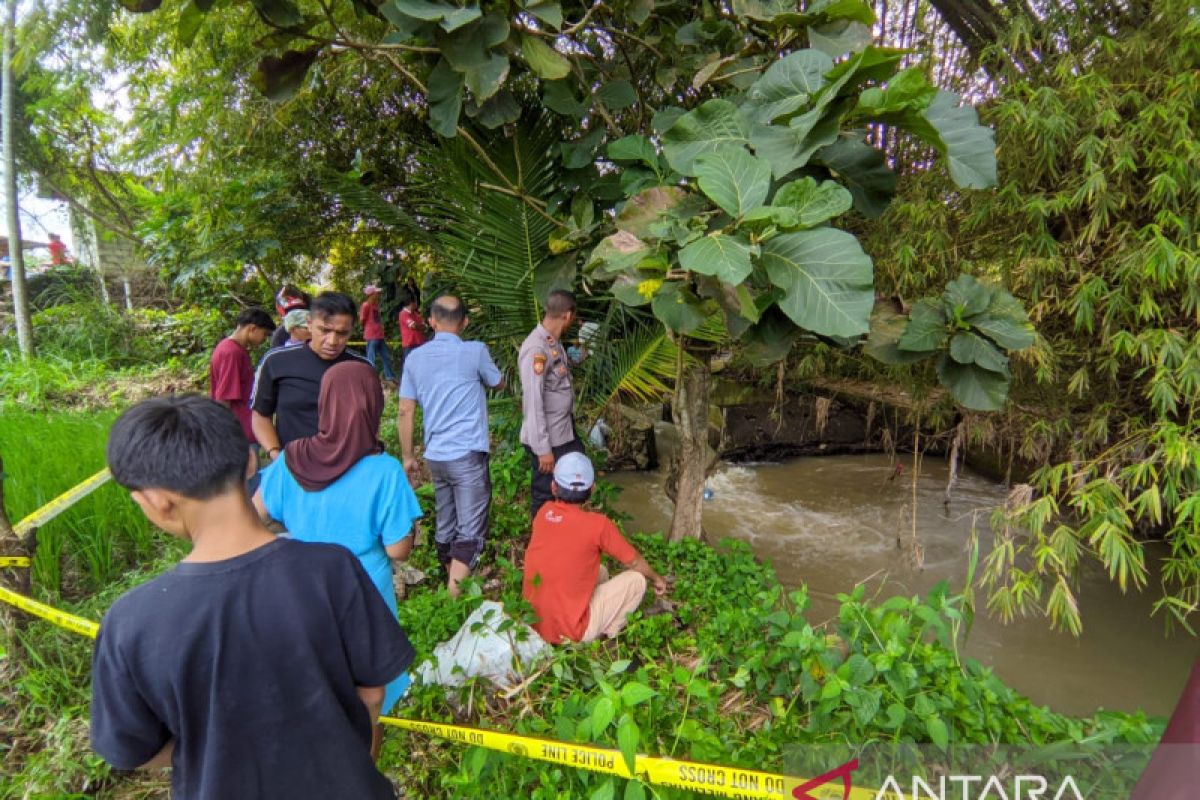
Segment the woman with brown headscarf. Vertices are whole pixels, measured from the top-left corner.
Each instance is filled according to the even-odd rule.
[[[414,523],[421,515],[420,507],[399,460],[385,453],[378,437],[384,400],[380,379],[367,363],[355,360],[336,364],[324,374],[318,400],[318,435],[289,442],[279,458],[263,471],[261,484],[253,500],[261,515],[282,523],[292,538],[304,541],[334,543],[344,546],[356,555],[394,615],[398,611],[390,560],[407,558],[412,548]],[[386,714],[407,688],[410,677],[406,674],[387,686],[382,711]]]

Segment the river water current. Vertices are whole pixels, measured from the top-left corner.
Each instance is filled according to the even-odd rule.
[[[1005,499],[1004,487],[970,472],[961,473],[950,503],[944,503],[948,469],[941,457],[926,457],[917,484],[917,537],[924,554],[923,568],[915,568],[910,557],[912,529],[911,457],[900,456],[901,475],[884,455],[846,455],[802,458],[779,464],[721,464],[707,482],[712,496],[705,504],[704,525],[711,541],[730,536],[748,541],[758,556],[770,562],[785,586],[807,584],[813,601],[808,618],[815,623],[836,617],[836,594],[866,580],[869,597],[922,594],[944,579],[955,592],[963,588],[968,562],[966,544],[975,523],[984,552],[991,540],[987,512]],[[1079,596],[1084,629],[1080,638],[1052,631],[1043,617],[1019,619],[1007,625],[985,614],[982,593],[977,593],[978,615],[964,651],[993,669],[1000,678],[1035,701],[1067,714],[1090,714],[1100,708],[1168,715],[1177,700],[1200,646],[1183,630],[1167,637],[1161,616],[1150,618],[1153,591],[1123,594],[1099,567],[1089,563],[1081,576]],[[622,491],[616,507],[633,518],[628,530],[660,531],[668,527],[672,506],[662,490],[663,474],[624,472],[608,476]]]

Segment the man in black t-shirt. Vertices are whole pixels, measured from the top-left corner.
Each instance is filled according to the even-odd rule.
[[[94,750],[117,769],[172,767],[172,796],[177,800],[383,798],[395,798],[390,781],[377,770],[371,755],[372,733],[384,696],[384,686],[410,667],[414,649],[356,558],[346,548],[277,538],[264,528],[245,493],[244,483],[253,465],[247,440],[233,415],[210,399],[194,396],[156,398],[133,407],[114,424],[108,445],[108,462],[115,481],[127,488],[153,525],[193,543],[191,552],[176,568],[124,594],[104,616],[93,655],[91,733]]]
[[[325,372],[336,363],[356,359],[365,361],[362,357],[345,350],[357,315],[354,301],[343,293],[327,292],[318,296],[312,303],[309,316],[310,341],[307,345],[269,352],[260,363],[251,402],[253,431],[258,442],[273,460],[289,441],[318,434],[318,400],[321,382]]]

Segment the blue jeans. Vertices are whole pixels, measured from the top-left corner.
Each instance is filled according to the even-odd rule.
[[[393,371],[389,351],[385,340],[381,339],[372,339],[367,341],[366,358],[373,368],[376,366],[376,353],[378,352],[381,357],[385,379],[394,380],[396,379]]]
[[[436,513],[436,530],[435,539],[439,560],[444,566],[448,566],[450,560],[456,560],[474,569],[482,551],[488,527],[491,493],[488,453],[472,452],[460,458],[448,461],[426,460],[435,487]]]

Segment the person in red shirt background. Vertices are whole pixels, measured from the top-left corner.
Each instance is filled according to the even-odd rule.
[[[604,514],[584,510],[582,506],[590,497],[594,481],[593,465],[583,453],[571,452],[558,459],[553,472],[552,500],[542,505],[534,519],[530,543],[525,553],[523,594],[541,621],[532,626],[547,643],[557,644],[562,641],[589,642],[603,636],[613,638],[625,627],[628,616],[641,604],[648,581],[659,596],[667,592],[667,583],[646,561]],[[627,569],[610,579],[600,556],[608,555]]]
[[[372,367],[376,367],[376,354],[381,358],[385,380],[396,381],[387,346],[379,309],[381,289],[374,285],[368,285],[364,291],[366,298],[359,311],[359,320],[362,325],[365,339],[367,343],[366,358]]]
[[[399,323],[402,340],[402,365],[409,352],[427,342],[427,332],[428,328],[425,320],[418,310],[418,301],[416,295],[409,293],[406,297],[403,307],[399,315]]]
[[[275,329],[276,325],[268,313],[260,308],[250,308],[242,312],[237,318],[235,331],[216,346],[210,359],[210,397],[234,412],[252,446],[256,443],[251,424],[251,412],[249,402],[253,391],[254,374],[249,351],[262,345]]]
[[[61,241],[61,237],[58,234],[50,233],[48,237],[50,241],[48,247],[50,254],[50,261],[51,265],[64,265],[70,263],[67,253],[66,245]]]

